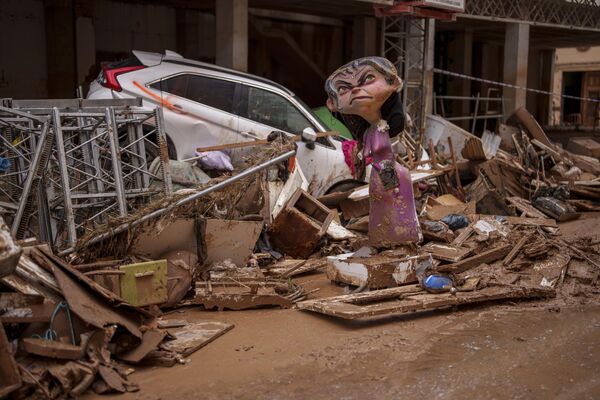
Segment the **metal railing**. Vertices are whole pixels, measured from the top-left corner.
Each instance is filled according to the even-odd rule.
[[[494,92],[488,90],[488,95],[484,98],[478,93],[474,96],[460,96],[440,95],[434,94],[433,113],[440,116],[449,121],[470,121],[470,132],[474,134],[478,120],[483,120],[483,127],[482,132],[486,130],[488,120],[496,120],[499,122],[505,118],[505,99],[501,97],[494,97],[490,95]],[[468,102],[470,110],[471,108],[471,103],[474,102],[473,112],[468,115],[457,115],[447,116],[445,101]],[[499,103],[499,109],[490,107],[490,103]]]

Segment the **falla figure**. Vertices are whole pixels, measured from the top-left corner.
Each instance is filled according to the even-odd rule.
[[[326,81],[325,88],[328,96],[327,105],[330,110],[338,112],[356,140],[358,145],[354,151],[345,149],[345,156],[354,173],[360,176],[366,165],[372,165],[369,184],[370,202],[369,229],[368,235],[371,246],[379,248],[389,248],[399,245],[421,242],[422,235],[416,212],[412,185],[409,171],[396,162],[392,149],[390,138],[403,131],[405,118],[399,93],[403,85],[395,67],[390,61],[382,57],[365,57],[350,62],[335,70]]]

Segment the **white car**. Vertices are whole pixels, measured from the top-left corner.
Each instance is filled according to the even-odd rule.
[[[164,54],[134,51],[132,58],[104,66],[96,81],[91,83],[87,98],[94,99],[141,97],[145,107],[162,106],[169,145],[169,154],[172,159],[182,160],[194,157],[196,148],[247,141],[266,138],[273,130],[283,131],[290,135],[298,135],[307,127],[319,133],[327,130],[324,125],[304,103],[286,88],[270,80],[214,65],[186,59],[176,53],[167,50]],[[320,137],[313,146],[298,141],[297,160],[309,184],[309,191],[316,197],[335,190],[346,190],[358,185],[344,161],[341,137]],[[233,153],[233,162],[240,155],[239,151]]]

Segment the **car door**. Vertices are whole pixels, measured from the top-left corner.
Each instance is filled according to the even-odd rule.
[[[316,132],[323,130],[310,121],[308,116],[301,110],[301,105],[278,93],[264,88],[242,84],[240,107],[237,111],[240,118],[239,123],[239,130],[257,138],[265,138],[274,130],[283,131],[290,135],[300,135],[303,130],[308,127],[313,128]],[[347,179],[351,179],[350,172],[344,161],[341,145],[335,146],[334,141],[327,138],[319,138],[313,149],[309,148],[304,142],[298,141],[297,159],[305,176],[310,183],[309,190],[313,195],[321,195],[335,183]]]
[[[239,118],[234,113],[238,97],[239,84],[235,81],[192,73],[181,73],[150,83],[150,87],[160,91],[163,98],[162,102],[165,118],[166,131],[176,147],[178,158],[183,159],[194,157],[196,148],[237,142],[241,141],[238,132]]]

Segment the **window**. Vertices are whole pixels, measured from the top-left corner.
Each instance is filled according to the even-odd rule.
[[[233,107],[236,82],[234,82],[190,74],[185,74],[162,80],[151,85],[152,88],[186,98],[192,101],[196,102],[228,112],[233,114]]]
[[[188,83],[188,79],[189,75],[180,75],[174,77],[161,80],[152,84],[151,87],[158,90],[182,97],[186,97],[186,92]]]
[[[247,105],[243,106],[240,114],[241,116],[263,124],[268,125],[280,130],[295,134],[300,134],[306,127],[314,127],[305,116],[291,103],[283,97],[272,92],[248,86]]]

